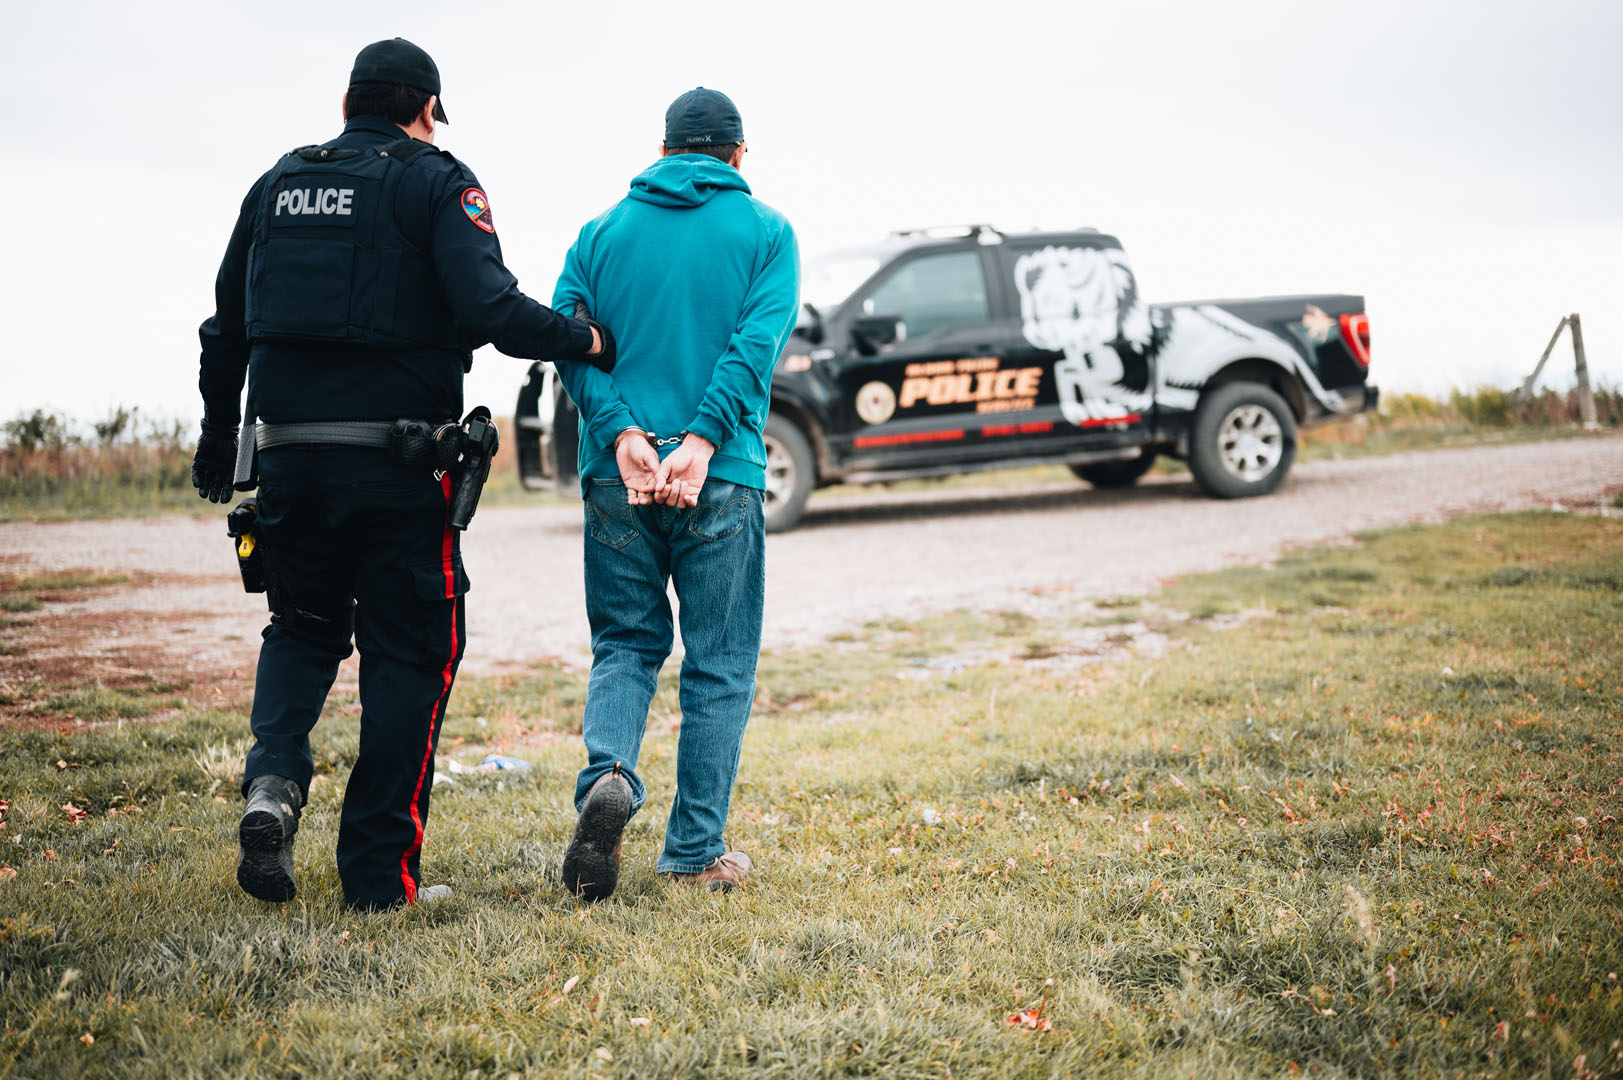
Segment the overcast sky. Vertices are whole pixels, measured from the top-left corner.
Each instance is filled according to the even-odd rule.
[[[1581,311],[1591,365],[1605,382],[1623,382],[1623,44],[1623,3],[1591,2],[1161,3],[816,3],[808,4],[80,3],[65,1],[0,9],[0,99],[8,102],[6,168],[0,172],[0,289],[5,417],[41,405],[89,419],[120,403],[185,418],[196,417],[196,325],[212,311],[212,281],[245,189],[288,148],[333,137],[352,57],[367,42],[400,34],[427,48],[440,66],[450,124],[437,141],[475,169],[489,195],[507,260],[527,291],[545,301],[578,226],[614,202],[655,154],[668,101],[697,84],[723,89],[739,104],[751,148],[744,170],[757,195],[788,214],[808,255],[915,225],[987,221],[1009,230],[1091,224],[1122,238],[1150,301],[1321,291],[1364,293],[1373,324],[1374,379],[1390,391],[1511,382],[1529,370],[1562,313]],[[526,364],[486,349],[478,353],[467,400],[508,413]],[[1551,366],[1570,384],[1571,352],[1564,345]]]

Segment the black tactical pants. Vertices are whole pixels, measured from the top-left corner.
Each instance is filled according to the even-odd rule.
[[[265,554],[271,618],[260,654],[251,722],[255,742],[247,758],[244,783],[266,774],[290,777],[307,795],[313,765],[308,738],[353,638],[360,653],[359,688],[362,708],[359,750],[345,793],[337,849],[338,868],[346,900],[354,907],[377,908],[414,900],[420,881],[419,860],[434,774],[433,756],[452,684],[465,647],[465,578],[458,534],[446,524],[452,480],[393,462],[383,450],[339,447],[284,447],[261,452],[258,533]]]

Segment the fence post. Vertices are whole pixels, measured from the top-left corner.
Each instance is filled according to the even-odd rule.
[[[1571,316],[1563,316],[1555,329],[1532,374],[1525,379],[1520,392],[1521,398],[1524,404],[1531,399],[1533,389],[1542,371],[1562,332],[1567,326]]]
[[[1581,424],[1585,430],[1595,430],[1599,427],[1594,399],[1589,379],[1579,314],[1574,312],[1566,318],[1570,329],[1575,357],[1578,400]]]

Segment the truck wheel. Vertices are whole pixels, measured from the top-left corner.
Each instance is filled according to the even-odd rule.
[[[1070,465],[1070,469],[1078,477],[1097,489],[1114,489],[1132,487],[1153,465],[1156,455],[1147,450],[1139,457],[1134,459]]]
[[[1238,498],[1271,493],[1281,484],[1293,461],[1296,447],[1296,423],[1288,405],[1277,393],[1262,384],[1241,381],[1222,385],[1205,394],[1196,410],[1187,463],[1198,486],[1211,497]]]
[[[764,511],[766,532],[772,533],[788,531],[796,526],[803,516],[806,502],[815,484],[815,461],[808,441],[796,425],[777,413],[769,413],[763,432],[766,458]]]

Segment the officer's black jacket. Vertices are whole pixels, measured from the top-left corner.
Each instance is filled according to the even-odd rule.
[[[461,416],[465,352],[450,349],[373,347],[344,343],[275,341],[249,342],[244,329],[249,250],[263,202],[264,175],[246,196],[215,282],[216,312],[201,327],[200,389],[210,420],[234,424],[240,420],[239,403],[244,377],[251,367],[249,409],[267,422],[415,417],[435,420]],[[513,274],[505,267],[496,235],[478,226],[462,208],[462,192],[480,186],[472,171],[447,152],[432,150],[417,155],[395,190],[395,215],[401,233],[431,258],[441,288],[464,341],[472,348],[488,342],[506,354],[528,359],[576,358],[591,347],[591,332],[582,322],[561,316],[522,293]],[[401,128],[380,117],[354,117],[342,134],[324,146],[353,149],[383,146],[405,138]]]

